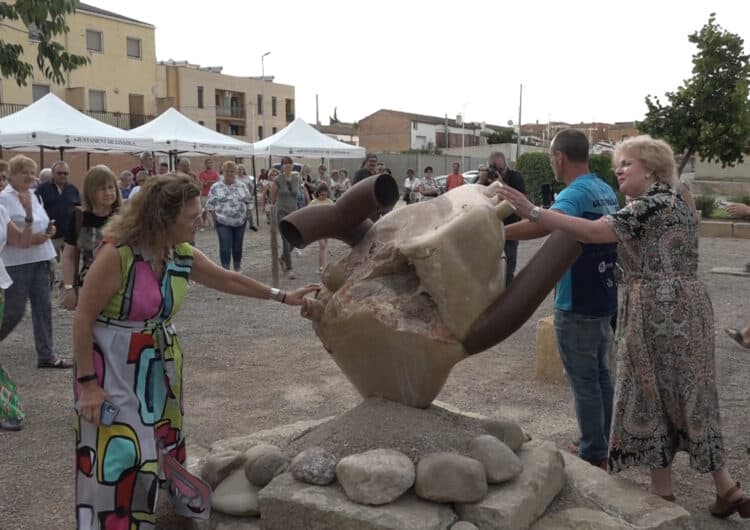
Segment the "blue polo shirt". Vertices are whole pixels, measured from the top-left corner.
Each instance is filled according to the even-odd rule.
[[[582,253],[573,265],[564,275],[557,285],[554,308],[588,316],[607,316],[615,313],[617,304],[617,291],[614,278],[614,268],[617,256],[617,243],[606,244],[583,244]],[[579,176],[568,186],[558,194],[552,208],[573,216],[593,220],[618,211],[619,205],[613,189],[594,174],[590,173]]]

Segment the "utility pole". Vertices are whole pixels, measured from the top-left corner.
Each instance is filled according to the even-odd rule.
[[[521,138],[522,116],[522,104],[523,84],[520,85],[519,104],[518,131],[517,139],[516,162],[516,164],[520,155]]]
[[[272,53],[270,51],[265,53],[261,57],[262,74],[261,79],[262,84],[261,87],[261,105],[258,110],[259,113],[262,114],[262,122],[263,136],[267,136],[266,119],[265,106],[265,83],[264,62],[264,58]],[[259,140],[263,139],[259,136]]]

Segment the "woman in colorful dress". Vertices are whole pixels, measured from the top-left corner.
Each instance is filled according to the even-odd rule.
[[[102,241],[102,228],[121,205],[121,197],[118,191],[117,177],[107,166],[99,165],[90,170],[85,177],[83,185],[83,206],[76,209],[67,228],[61,262],[63,277],[63,289],[62,307],[71,310],[76,308],[78,291],[94,258],[94,254]]]
[[[31,194],[18,194],[18,199],[26,215],[22,222],[23,229],[19,229],[11,220],[6,208],[0,204],[0,252],[5,247],[6,243],[21,248],[28,248],[32,240],[32,234],[33,218],[31,198]],[[0,363],[0,430],[17,431],[21,429],[24,416],[19,396],[14,382]],[[4,291],[11,285],[12,281],[0,258],[0,322],[4,312]]]
[[[618,243],[618,264],[623,273],[617,327],[617,379],[609,449],[609,468],[612,473],[636,465],[650,468],[652,492],[673,502],[672,463],[677,451],[689,452],[691,467],[701,473],[712,473],[717,499],[708,509],[713,516],[724,518],[738,512],[742,518],[750,518],[750,499],[729,475],[721,430],[714,357],[714,314],[706,289],[697,276],[699,224],[688,191],[679,192],[673,152],[666,142],[639,135],[617,145],[614,158],[620,191],[633,200],[618,212],[593,221],[535,207],[520,193],[506,185],[498,189],[498,194],[513,203],[519,215],[539,224],[549,231],[562,230],[584,243]]]
[[[248,205],[253,201],[248,190],[241,181],[237,180],[237,165],[231,161],[225,161],[222,165],[223,179],[216,182],[211,186],[205,206],[206,211],[210,214],[218,236],[221,266],[228,270],[231,262],[235,271],[240,271],[242,258],[245,227],[247,220]]]
[[[223,292],[262,299],[272,299],[287,305],[306,305],[305,295],[319,289],[319,285],[311,285],[289,292],[278,291],[246,276],[220,268],[188,243],[202,225],[199,185],[187,175],[163,175],[150,178],[137,196],[130,199],[105,227],[103,233],[105,240],[89,270],[81,290],[73,326],[73,337],[76,360],[75,400],[78,417],[76,428],[76,513],[78,529],[137,528],[141,530],[154,528],[158,485],[165,479],[174,500],[184,499],[178,493],[182,484],[161,473],[185,462],[185,437],[183,428],[182,373],[183,351],[173,323],[191,280]],[[103,410],[115,418],[109,426],[102,424]],[[197,511],[209,509],[205,504],[192,504],[191,509]]]

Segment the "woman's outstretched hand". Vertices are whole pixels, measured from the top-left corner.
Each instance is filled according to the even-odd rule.
[[[283,303],[289,305],[293,305],[297,306],[305,304],[305,298],[307,294],[321,290],[322,286],[319,284],[309,284],[296,290],[287,292]]]

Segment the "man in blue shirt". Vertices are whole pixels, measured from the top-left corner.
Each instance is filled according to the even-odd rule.
[[[576,414],[581,434],[579,452],[581,458],[606,469],[608,442],[612,412],[613,389],[608,364],[608,355],[612,343],[611,318],[616,311],[617,297],[614,275],[616,256],[616,244],[582,244],[582,254],[557,284],[555,300],[555,326],[559,352],[574,396]],[[588,169],[589,144],[585,134],[574,129],[565,129],[552,140],[549,155],[556,179],[567,186],[557,197],[551,208],[569,215],[589,219],[596,219],[618,210],[618,201],[613,189]],[[516,240],[535,239],[549,234],[546,230],[533,222],[533,218],[505,228],[505,239]]]

